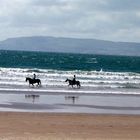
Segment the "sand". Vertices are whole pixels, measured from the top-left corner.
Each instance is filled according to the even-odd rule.
[[[76,114],[54,113],[27,113],[1,112],[0,115],[0,140],[126,140],[133,140],[140,139],[140,116],[132,115],[108,115],[86,114]]]

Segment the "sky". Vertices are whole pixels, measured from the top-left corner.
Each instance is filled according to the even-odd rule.
[[[25,36],[49,36],[62,37],[83,38],[89,38],[107,40],[113,41],[136,42],[140,42],[140,0],[0,0],[0,40],[4,40],[8,38],[18,37]]]

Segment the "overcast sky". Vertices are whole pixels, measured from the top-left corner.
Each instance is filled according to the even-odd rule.
[[[12,37],[27,36],[48,36],[65,37],[88,38],[92,38],[108,40],[117,41],[123,41],[140,42],[140,0],[0,0],[0,40],[4,40],[4,39]]]

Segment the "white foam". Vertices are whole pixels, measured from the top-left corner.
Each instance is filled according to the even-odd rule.
[[[92,87],[94,91],[94,88],[112,88],[110,89],[116,88],[120,89],[121,88],[140,88],[139,86],[140,84],[140,74],[134,73],[129,73],[127,72],[123,73],[117,72],[91,71],[81,71],[77,70],[73,71],[62,71],[58,70],[38,69],[30,69],[12,68],[0,68],[0,86],[7,88],[7,86],[11,86],[9,87],[16,86],[21,86],[28,87],[28,83],[25,82],[25,77],[33,77],[33,73],[36,73],[33,71],[39,71],[37,72],[36,72],[37,78],[41,79],[42,85],[45,86],[55,87],[59,87],[63,88],[69,84],[65,82],[66,78],[68,78],[72,79],[74,74],[76,75],[78,81],[79,80],[81,82],[82,88],[86,89],[87,90],[90,86],[90,90]]]
[[[109,90],[111,91],[107,90],[96,90],[94,91],[90,90],[86,90],[70,89],[35,89],[37,88],[33,89],[34,88],[26,89],[11,88],[3,89],[5,88],[0,88],[0,92],[6,92],[10,93],[8,92],[15,93],[13,92],[18,93],[23,92],[24,94],[26,93],[31,94],[29,93],[38,94],[50,94],[51,92],[52,96],[54,94],[70,94],[68,93],[79,95],[93,95],[97,94],[101,95],[102,94],[106,95],[110,94],[115,95],[121,95],[119,94],[126,95],[140,95],[140,93],[135,91],[115,91]]]

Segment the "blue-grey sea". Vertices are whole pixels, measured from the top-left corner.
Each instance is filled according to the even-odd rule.
[[[96,90],[104,90],[101,92],[108,91],[118,91],[122,92],[126,89],[136,91],[140,88],[140,57],[126,56],[109,56],[101,55],[79,54],[53,53],[41,52],[35,52],[13,51],[0,51],[0,87],[6,88],[10,87],[10,88],[15,86],[19,88],[22,87],[26,87],[28,83],[25,83],[25,77],[31,77],[32,79],[34,73],[38,76],[36,77],[42,80],[42,86],[48,87],[50,90],[57,89],[67,90],[67,83],[64,82],[66,78],[72,79],[75,74],[77,79],[81,82],[81,90],[87,92],[85,91],[93,92]]]
[[[109,107],[108,110],[112,110],[112,112],[118,110],[124,111],[124,110],[128,110],[128,107],[132,108],[140,114],[139,104],[137,104],[140,100],[140,57],[130,56],[119,56],[103,55],[81,54],[59,53],[37,52],[13,51],[8,51],[0,50],[0,94],[1,98],[0,105],[1,107],[6,102],[13,106],[17,106],[18,98],[21,106],[22,98],[27,99],[26,97],[31,97],[33,101],[37,97],[36,101],[38,104],[38,99],[40,96],[40,101],[43,101],[43,104],[53,101],[53,105],[61,106],[61,109],[66,111],[67,105],[70,105],[70,111],[74,113],[73,106],[79,99],[79,105],[75,107],[79,108],[84,106],[84,112],[93,107],[94,111],[90,111],[93,112],[98,109],[99,113],[106,112],[104,106]],[[25,80],[26,77],[30,77],[33,78],[33,74],[36,74],[37,78],[41,80],[42,85],[39,87],[33,86],[35,87],[30,86]],[[74,74],[76,76],[76,80],[80,81],[81,85],[80,89],[70,87],[65,81],[67,78],[72,79]],[[21,92],[30,96],[22,96]],[[115,108],[118,104],[122,105],[117,108]],[[9,96],[4,96],[5,94],[9,94]],[[46,100],[43,98],[46,94]],[[17,94],[21,94],[17,98]],[[123,95],[121,99],[119,95]],[[29,108],[33,109],[29,104]],[[77,112],[81,112],[77,108]],[[10,106],[6,107],[10,109]],[[125,107],[120,110],[121,107]]]

